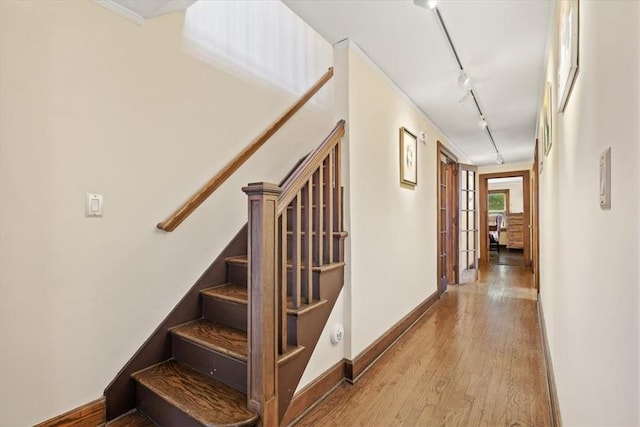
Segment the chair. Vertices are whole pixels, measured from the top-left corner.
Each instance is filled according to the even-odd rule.
[[[502,215],[495,215],[495,225],[489,225],[489,250],[494,251],[499,253],[500,249],[500,231],[502,227],[502,222],[503,220]]]

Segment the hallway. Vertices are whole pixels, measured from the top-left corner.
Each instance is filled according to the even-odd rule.
[[[450,287],[448,293],[354,385],[343,384],[299,422],[297,426],[338,426],[355,425],[378,426],[402,425],[411,426],[513,426],[546,426],[551,425],[541,337],[539,331],[535,292],[529,270],[521,267],[491,265],[480,269],[480,281],[461,286]]]

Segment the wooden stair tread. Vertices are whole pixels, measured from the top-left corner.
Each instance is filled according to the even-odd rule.
[[[344,266],[345,262],[334,262],[332,263],[324,264],[320,266],[313,266],[312,270],[316,272],[322,272],[330,270]],[[248,265],[247,255],[236,256],[227,258],[226,260],[228,264],[244,265]],[[287,267],[292,269],[292,264],[291,260],[287,260]],[[347,234],[346,232],[340,232],[342,233]],[[305,266],[302,266],[303,271]]]
[[[278,360],[278,365],[282,365],[295,358],[298,354],[302,353],[305,349],[305,347],[303,346],[296,346],[288,345],[285,353],[284,354],[280,354]]]
[[[215,298],[232,301],[237,303],[244,304],[248,304],[248,290],[243,285],[229,284],[205,289],[201,292],[204,296]],[[326,303],[326,300],[318,300],[314,301],[310,304],[303,304],[297,309],[293,307],[293,301],[290,295],[287,298],[287,314],[300,315],[312,310]]]
[[[238,256],[228,257],[225,261],[229,264],[248,264],[248,260],[247,255],[240,255]]]
[[[301,315],[310,311],[323,305],[328,301],[325,300],[319,300],[313,301],[309,304],[303,303],[298,309],[294,308],[293,303],[292,297],[288,295],[287,300],[287,313],[297,316]]]
[[[201,292],[201,294],[207,297],[215,298],[225,300],[242,304],[246,304],[248,300],[247,295],[247,290],[246,286],[242,285],[232,284],[228,283],[230,284],[226,284],[214,287],[203,289]]]
[[[133,374],[133,378],[140,384],[205,426],[229,426],[250,425],[256,423],[258,416],[246,408],[248,396],[220,382],[201,374],[194,370],[173,360],[171,360]]]
[[[158,425],[150,419],[141,413],[135,410],[134,410],[122,416],[121,416],[110,422],[106,424],[106,427],[158,427]]]
[[[199,319],[170,329],[170,331],[174,334],[186,340],[193,342],[209,349],[229,356],[242,361],[246,361],[248,349],[246,332],[220,324],[208,321],[203,319]]]

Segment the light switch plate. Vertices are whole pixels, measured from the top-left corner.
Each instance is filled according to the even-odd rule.
[[[86,194],[85,213],[85,217],[101,217],[103,208],[103,194],[88,193]]]
[[[606,210],[611,209],[611,147],[610,147],[601,154],[599,162],[599,201],[601,209]]]

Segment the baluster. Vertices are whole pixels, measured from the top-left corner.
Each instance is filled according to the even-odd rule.
[[[301,257],[301,206],[301,191],[298,192],[292,203],[292,225],[291,229],[292,241],[292,257],[291,261],[292,269],[292,285],[291,287],[293,307],[297,309],[301,306],[301,267],[300,263]]]
[[[342,186],[340,169],[341,171],[341,158],[340,143],[339,140],[334,148],[335,152],[334,173],[334,186],[333,193],[335,198],[334,205],[334,229],[331,231],[340,232],[343,230],[342,217]],[[334,251],[334,262],[342,261],[340,251],[340,245],[338,244]],[[333,241],[333,232],[331,238]]]
[[[333,263],[333,240],[332,236],[333,226],[333,206],[334,198],[332,194],[334,184],[333,180],[334,154],[332,149],[326,159],[325,169],[324,167],[325,185],[324,191],[325,195],[324,200],[325,200],[326,206],[324,217],[325,224],[324,225],[324,229],[326,233],[325,244],[325,259],[327,263]]]
[[[279,339],[279,350],[280,354],[284,354],[286,352],[288,343],[287,336],[287,209],[284,209],[280,218],[280,253],[278,269],[280,286],[279,291],[280,300],[279,303],[279,329],[278,333]]]
[[[304,277],[303,281],[305,298],[305,303],[310,304],[313,299],[312,284],[313,286],[312,269],[312,254],[313,250],[312,245],[312,240],[313,236],[311,224],[312,224],[312,195],[313,177],[312,175],[303,188],[302,197],[302,203],[304,206],[304,215],[302,221],[302,229],[304,230],[305,234],[304,244],[302,252],[302,265],[304,268]]]
[[[314,251],[314,262],[318,267],[324,263],[323,254],[324,241],[325,237],[323,231],[323,204],[324,206],[323,198],[324,190],[323,186],[324,178],[322,171],[322,165],[314,174],[314,181],[316,184],[316,190],[313,195],[313,204],[315,205],[314,220],[315,242],[313,249]]]

